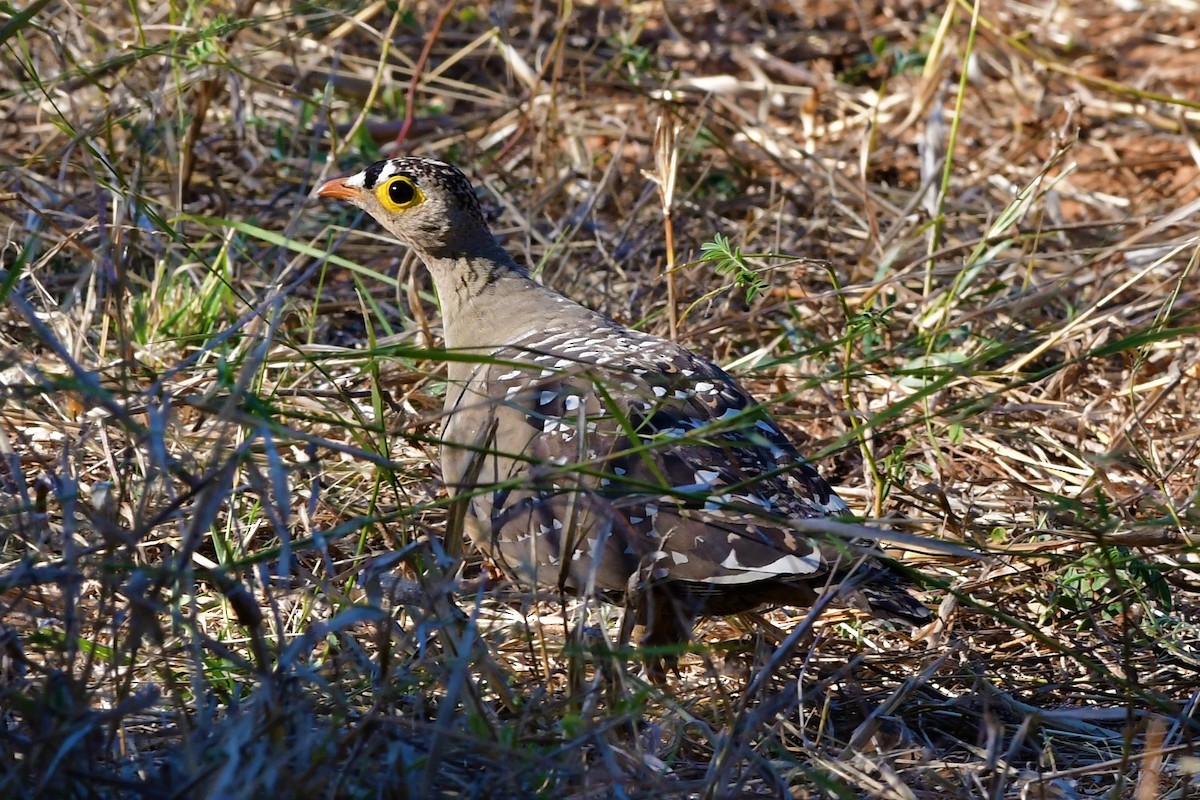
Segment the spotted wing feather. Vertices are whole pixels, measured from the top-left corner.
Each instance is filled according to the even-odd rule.
[[[468,383],[447,400],[453,410],[473,409],[473,414],[452,413],[443,460],[449,483],[471,472],[471,485],[495,487],[475,494],[470,502],[476,541],[519,578],[566,590],[621,594],[639,582],[671,583],[693,600],[696,607],[727,614],[771,600],[796,602],[798,590],[807,601],[839,566],[852,566],[843,552],[799,535],[780,520],[846,514],[846,504],[799,454],[767,414],[723,370],[671,343],[598,320],[592,328],[544,331],[491,354],[495,362],[478,365]]]

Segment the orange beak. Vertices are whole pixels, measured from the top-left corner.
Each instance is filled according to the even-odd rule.
[[[316,193],[319,197],[353,201],[353,200],[362,196],[362,190],[351,186],[347,185],[344,178],[337,178],[327,182],[318,188]]]

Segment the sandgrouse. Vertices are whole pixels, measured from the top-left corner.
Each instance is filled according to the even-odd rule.
[[[696,614],[731,615],[767,603],[809,605],[821,591],[843,591],[839,598],[879,616],[919,623],[931,617],[886,562],[796,533],[787,520],[847,515],[847,505],[801,456],[763,409],[723,369],[670,341],[624,327],[535,282],[493,238],[471,184],[458,169],[436,160],[406,157],[376,162],[357,174],[324,183],[316,194],[356,204],[417,253],[431,272],[440,299],[447,350],[466,355],[449,362],[442,450],[442,477],[451,492],[470,495],[465,528],[473,543],[518,581],[573,593],[586,593],[633,604],[649,645],[687,642]],[[853,586],[838,587],[854,571]]]

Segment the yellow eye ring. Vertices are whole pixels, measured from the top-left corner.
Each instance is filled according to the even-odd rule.
[[[375,189],[376,195],[381,205],[390,212],[397,213],[411,209],[425,201],[425,195],[411,180],[403,176],[396,176],[389,179]]]

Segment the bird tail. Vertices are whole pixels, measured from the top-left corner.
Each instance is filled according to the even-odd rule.
[[[908,592],[908,583],[898,575],[882,566],[868,570],[866,575],[857,575],[850,581],[842,584],[840,601],[866,612],[879,619],[904,621],[916,625],[922,625],[932,621],[933,613]]]

